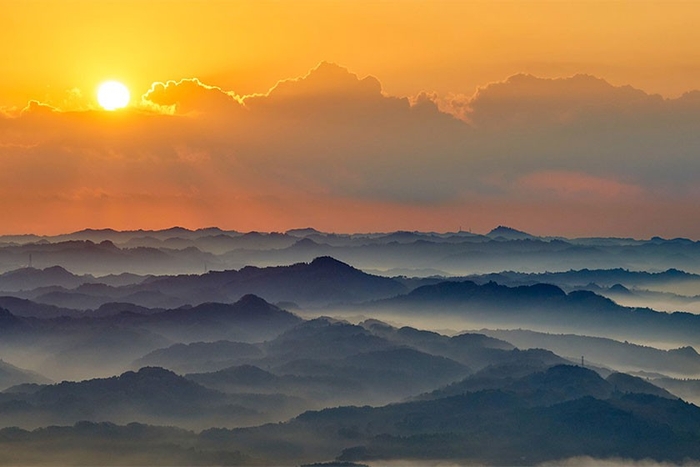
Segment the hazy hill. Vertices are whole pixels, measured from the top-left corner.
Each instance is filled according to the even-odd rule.
[[[133,365],[139,368],[145,366],[160,366],[180,373],[217,371],[238,364],[259,359],[264,355],[259,346],[246,343],[226,341],[217,341],[215,342],[197,342],[189,344],[178,343],[166,348],[155,350],[135,361]]]
[[[281,391],[285,383],[285,378],[274,374],[252,365],[242,365],[238,366],[233,366],[220,370],[212,372],[191,373],[186,375],[187,378],[208,387],[223,388],[224,392],[233,390],[244,391],[253,391],[263,393],[273,391]],[[291,378],[286,378],[287,384],[289,384],[293,381]]]
[[[340,358],[364,352],[387,349],[395,346],[390,341],[374,335],[361,326],[356,325],[326,317],[322,317],[304,322],[281,334],[266,345],[266,351],[278,361],[307,358],[324,360],[325,359]]]
[[[177,227],[158,231],[140,231],[90,230],[55,236],[0,236],[0,271],[16,270],[27,266],[31,254],[33,267],[44,268],[59,265],[77,274],[101,275],[114,273],[163,274],[202,273],[208,270],[228,270],[250,265],[261,267],[311,261],[315,257],[328,255],[365,270],[438,271],[442,274],[457,275],[505,271],[532,272],[623,268],[631,270],[664,269],[676,269],[699,273],[700,248],[697,243],[686,239],[568,238],[538,237],[506,227],[498,227],[485,236],[466,232],[397,232],[342,234],[326,233],[311,229],[297,229],[286,233],[258,232],[241,233],[214,228],[191,230]]]
[[[45,384],[50,382],[50,380],[34,372],[33,372],[19,368],[0,359],[0,391],[4,390],[10,387],[27,383],[32,383]]]
[[[0,296],[0,306],[10,311],[17,316],[42,318],[46,319],[51,318],[55,318],[63,316],[82,316],[84,313],[80,310],[66,308],[48,304],[38,303],[33,301],[10,296]]]
[[[43,356],[35,366],[41,373],[49,376],[55,380],[78,380],[93,377],[105,377],[129,369],[129,363],[141,355],[171,343],[169,339],[160,334],[144,329],[105,323],[93,325],[83,323],[43,330],[39,337],[45,341],[43,346],[35,345],[34,349],[27,349]]]
[[[700,379],[691,379],[685,378],[681,379],[677,379],[666,377],[655,376],[650,378],[650,382],[657,386],[662,388],[676,395],[684,400],[692,403],[698,405],[700,404]]]
[[[3,453],[0,462],[4,465],[129,465],[133,466],[156,465],[166,466],[221,465],[252,465],[257,461],[235,450],[219,449],[208,449],[205,443],[199,443],[196,433],[181,428],[161,426],[152,426],[136,423],[121,426],[107,422],[96,423],[83,421],[71,426],[51,426],[30,431],[14,428],[0,429],[0,447]]]
[[[124,426],[83,422],[69,427],[51,427],[30,432],[15,428],[0,430],[0,445],[4,455],[12,455],[16,464],[36,464],[74,456],[78,447],[81,454],[76,460],[126,465],[294,465],[332,460],[362,462],[398,460],[422,463],[441,461],[490,465],[534,465],[582,456],[598,459],[651,460],[676,464],[699,458],[700,409],[685,402],[641,394],[619,394],[604,400],[588,396],[548,406],[529,406],[513,393],[490,390],[439,399],[387,405],[383,407],[344,407],[306,413],[287,423],[235,430],[211,429],[198,434],[179,429],[131,424]]]
[[[53,424],[72,424],[80,420],[99,421],[109,421],[124,423],[136,421],[154,423],[176,423],[182,426],[211,426],[215,424],[235,425],[248,423],[256,418],[257,412],[241,406],[230,404],[225,394],[204,387],[166,370],[154,367],[147,367],[135,372],[127,372],[115,377],[48,385],[30,393],[13,392],[11,396],[15,398],[15,404],[7,401],[0,407],[0,413],[4,413],[3,419],[12,424],[28,427]]]
[[[53,266],[43,269],[38,269],[30,267],[15,270],[0,274],[0,291],[16,291],[27,290],[49,286],[58,286],[68,288],[73,288],[77,287],[92,278],[86,277],[76,276],[60,266]]]
[[[448,397],[394,404],[381,407],[344,407],[306,413],[285,424],[233,431],[209,430],[201,435],[215,445],[236,448],[246,447],[247,452],[265,452],[271,462],[292,459],[306,460],[312,456],[350,461],[389,460],[458,460],[490,465],[530,465],[577,456],[600,458],[615,456],[628,459],[649,458],[674,462],[699,456],[700,409],[681,401],[638,393],[622,394],[610,383],[589,370],[572,366],[556,366],[547,370],[505,380],[503,389],[480,390]]]
[[[328,257],[319,257],[308,263],[300,263],[289,266],[259,268],[250,266],[237,271],[210,272],[200,276],[176,276],[150,279],[132,290],[137,291],[156,291],[168,296],[180,298],[185,303],[200,303],[213,297],[223,297],[227,300],[236,300],[245,294],[256,294],[271,302],[289,301],[304,305],[320,305],[332,303],[357,302],[393,296],[407,291],[403,285],[391,279],[367,274],[346,264]]]
[[[212,303],[163,311],[150,310],[147,314],[139,313],[138,307],[126,307],[120,313],[94,317],[68,317],[45,319],[17,317],[8,311],[0,309],[0,351],[5,355],[18,355],[16,361],[24,367],[38,371],[54,379],[82,379],[92,376],[105,376],[129,369],[132,362],[154,350],[166,347],[178,342],[198,342],[214,340],[227,340],[257,342],[272,338],[301,322],[300,317],[276,307],[251,294],[232,304],[220,304]]]
[[[610,269],[591,269],[571,270],[560,272],[525,273],[519,272],[507,271],[491,274],[476,275],[466,278],[481,282],[494,281],[502,285],[530,285],[538,283],[547,283],[560,286],[579,287],[595,284],[604,287],[610,287],[619,284],[629,287],[650,287],[687,282],[696,284],[700,282],[700,276],[675,269],[670,269],[659,272],[637,271],[620,268]]]
[[[360,324],[373,334],[383,338],[397,345],[406,345],[431,354],[442,356],[458,361],[473,369],[477,369],[503,359],[508,352],[514,349],[513,345],[502,340],[492,338],[482,334],[466,333],[451,337],[445,336],[435,332],[421,330],[406,326],[400,328],[396,328],[377,320],[368,320]]]
[[[235,366],[206,374],[200,370],[190,377],[203,384],[228,391],[278,392],[291,396],[306,398],[312,395],[310,407],[316,407],[314,400],[348,404],[385,403],[423,392],[460,379],[471,371],[466,362],[472,362],[478,368],[497,362],[523,361],[526,353],[516,351],[507,343],[481,335],[473,334],[449,337],[430,332],[420,338],[421,331],[408,328],[397,329],[375,322],[370,326],[360,326],[328,318],[320,318],[300,323],[272,340],[258,345],[255,349],[263,354],[254,356],[245,349],[234,349],[230,352],[221,351],[221,359],[213,355],[214,348],[225,343],[200,344],[187,346],[177,346],[154,353],[138,362],[152,362],[153,356],[187,351],[195,361],[201,361],[194,351],[202,348],[209,361],[202,363],[203,368],[216,368],[229,359]],[[536,352],[530,352],[529,357],[538,361],[557,362],[564,361],[544,352],[536,356]],[[259,381],[254,378],[249,382],[237,381],[237,377],[246,378],[248,373],[259,375],[263,373],[268,376]],[[374,331],[377,327],[388,328],[380,333]],[[392,338],[404,334],[410,337],[405,339]]]
[[[135,274],[154,274],[175,273],[179,271],[204,271],[206,264],[213,265],[218,264],[215,256],[192,247],[183,249],[159,248],[121,248],[107,239],[98,243],[87,240],[68,240],[55,243],[47,241],[0,248],[0,265],[5,265],[4,269],[9,271],[26,265],[30,256],[36,268],[43,268],[57,265],[78,274],[106,275],[127,272]]]
[[[432,355],[408,348],[391,348],[389,349],[360,353],[339,359],[325,359],[321,360],[305,359],[296,359],[272,368],[273,372],[280,375],[300,376],[306,378],[327,378],[333,381],[345,381],[347,386],[353,388],[352,394],[348,394],[340,400],[345,404],[384,404],[403,399],[457,380],[470,373],[468,368],[450,359]]]
[[[481,330],[482,333],[508,341],[521,348],[544,348],[567,357],[578,359],[582,356],[589,362],[604,365],[625,371],[637,371],[642,370],[689,376],[700,374],[700,355],[691,348],[668,350],[663,350],[641,345],[604,338],[567,334],[549,334],[523,330]]]
[[[493,239],[508,240],[531,239],[535,237],[525,232],[514,229],[509,227],[503,226],[498,226],[485,235]]]
[[[614,391],[626,393],[651,394],[662,398],[677,399],[678,396],[671,393],[657,384],[644,380],[640,378],[623,373],[613,373],[606,378],[607,382],[613,385]]]
[[[561,332],[573,332],[616,338],[673,342],[700,343],[700,316],[682,312],[666,313],[644,308],[630,308],[619,306],[611,300],[588,291],[574,291],[567,294],[557,286],[546,284],[537,284],[529,286],[508,287],[492,282],[480,285],[472,281],[446,282],[422,286],[405,295],[368,304],[365,309],[367,313],[394,315],[418,315],[429,310],[432,316],[460,318],[471,326],[523,328]]]
[[[205,386],[233,395],[272,395],[295,401],[286,405],[287,412],[277,412],[278,420],[292,417],[307,410],[354,403],[365,404],[373,401],[381,385],[368,385],[356,380],[341,370],[333,372],[329,365],[319,367],[332,371],[314,372],[308,376],[296,374],[277,374],[252,365],[241,365],[227,368],[218,371],[186,374],[187,378]],[[390,400],[393,394],[384,393],[380,397]]]
[[[527,365],[536,364],[540,368],[566,361],[547,351],[519,351],[506,342],[477,334],[466,334],[450,337],[406,327],[398,329],[377,321],[369,321],[360,326],[329,318],[318,318],[301,323],[260,346],[265,355],[257,360],[247,358],[240,363],[249,363],[280,377],[287,378],[279,390],[292,395],[304,395],[298,391],[303,386],[323,400],[334,400],[333,394],[338,394],[337,401],[345,403],[385,403],[421,393],[458,380],[473,370],[496,364]],[[223,385],[233,385],[227,375],[221,374]],[[317,393],[325,385],[330,397]],[[338,390],[337,386],[344,386],[344,390]]]
[[[15,294],[41,302],[71,308],[94,309],[111,302],[130,303],[150,308],[174,308],[184,305],[196,305],[209,302],[231,303],[246,295],[255,294],[273,302],[293,302],[303,306],[317,306],[335,303],[357,302],[393,296],[407,291],[406,287],[398,281],[388,278],[367,274],[346,264],[328,257],[319,257],[308,263],[262,268],[248,266],[238,270],[214,271],[199,275],[153,276],[144,279],[138,283],[132,283],[121,286],[101,284],[95,279],[70,289],[62,286],[43,287]]]
[[[272,338],[300,322],[300,318],[293,314],[279,308],[254,295],[245,295],[234,304],[214,303],[205,303],[192,307],[185,307],[147,315],[129,315],[104,318],[108,321],[118,320],[129,325],[143,327],[165,335],[176,341],[189,342],[208,340],[235,340],[254,342]]]

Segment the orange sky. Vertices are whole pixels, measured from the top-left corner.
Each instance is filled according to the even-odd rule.
[[[354,231],[406,229],[455,230],[460,226],[482,232],[503,223],[542,234],[576,235],[687,236],[700,239],[700,226],[688,220],[696,216],[700,107],[698,95],[682,93],[700,88],[700,5],[696,2],[618,1],[477,2],[459,1],[220,1],[0,0],[0,183],[0,201],[4,218],[0,233],[57,233],[89,227],[142,228],[218,226],[243,230],[279,230],[310,225],[327,230]],[[134,97],[131,108],[107,114],[96,106],[95,87],[107,78],[125,82]],[[147,95],[153,82],[175,82]]]
[[[241,94],[266,91],[279,79],[302,75],[322,59],[340,63],[358,73],[376,75],[390,94],[411,95],[422,90],[471,94],[477,86],[521,72],[550,77],[586,73],[601,76],[615,84],[630,84],[649,92],[673,96],[697,87],[700,77],[700,31],[700,9],[695,1],[516,1],[512,2],[421,0],[369,1],[318,0],[314,1],[216,0],[1,0],[0,30],[2,71],[0,75],[0,105],[22,105],[29,99],[49,100],[57,104],[65,102],[69,90],[76,88],[90,95],[96,83],[111,76],[122,80],[139,93],[145,91],[151,82],[195,76]]]

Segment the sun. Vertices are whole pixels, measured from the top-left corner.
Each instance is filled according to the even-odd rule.
[[[130,98],[130,93],[127,87],[123,84],[117,81],[107,81],[99,85],[97,92],[97,99],[99,104],[106,110],[111,111],[125,107],[128,105]]]

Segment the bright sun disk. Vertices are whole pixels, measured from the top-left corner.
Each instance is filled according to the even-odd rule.
[[[130,98],[130,93],[127,87],[123,84],[117,81],[106,81],[99,86],[97,92],[97,99],[99,104],[106,110],[110,111],[126,107],[128,105]]]

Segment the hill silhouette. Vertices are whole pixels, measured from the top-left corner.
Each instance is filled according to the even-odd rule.
[[[657,340],[661,338],[673,342],[687,342],[700,344],[700,316],[682,312],[669,313],[659,312],[646,308],[633,308],[621,306],[609,299],[589,291],[577,290],[567,293],[557,286],[545,284],[509,287],[490,282],[480,285],[472,281],[444,282],[418,287],[408,294],[374,302],[365,306],[374,313],[420,313],[429,306],[438,316],[460,316],[472,323],[479,323],[486,327],[506,325],[511,328],[548,329],[606,336],[616,336],[624,338]]]
[[[590,370],[569,365],[560,365],[519,377],[502,379],[499,388],[473,391],[445,397],[392,404],[380,407],[339,407],[304,413],[286,424],[233,431],[210,430],[202,433],[203,437],[219,444],[239,448],[245,445],[248,453],[265,451],[272,461],[297,457],[308,441],[313,439],[315,454],[329,457],[336,453],[338,460],[358,462],[373,460],[465,460],[491,465],[530,465],[576,456],[668,459],[672,462],[695,457],[700,453],[697,445],[700,409],[683,401],[638,393],[621,394],[613,385]],[[292,440],[292,444],[277,444],[271,449],[267,441],[280,438]]]
[[[177,423],[183,426],[196,426],[204,421],[205,427],[217,419],[220,423],[230,416],[229,424],[237,418],[245,422],[252,420],[257,415],[255,411],[229,402],[225,394],[199,385],[170,371],[155,367],[145,367],[136,372],[130,371],[114,377],[47,385],[26,394],[15,390],[9,397],[16,402],[12,405],[6,402],[0,411],[13,416],[12,421],[16,424],[32,427],[38,424],[72,424],[82,420],[95,421],[112,421],[124,423],[133,421],[169,423]]]
[[[199,303],[210,297],[221,297],[223,301],[236,300],[247,294],[254,294],[262,297],[271,302],[289,301],[304,306],[316,306],[333,303],[357,302],[387,297],[406,292],[406,288],[400,283],[389,278],[370,275],[330,257],[319,257],[308,263],[262,268],[248,266],[237,271],[212,272],[199,276],[174,276],[148,280],[132,289],[136,291],[156,291],[166,296],[182,298],[183,303]]]
[[[525,232],[514,229],[509,227],[503,226],[498,226],[490,231],[486,236],[494,239],[514,240],[527,239],[531,239],[535,237]]]

